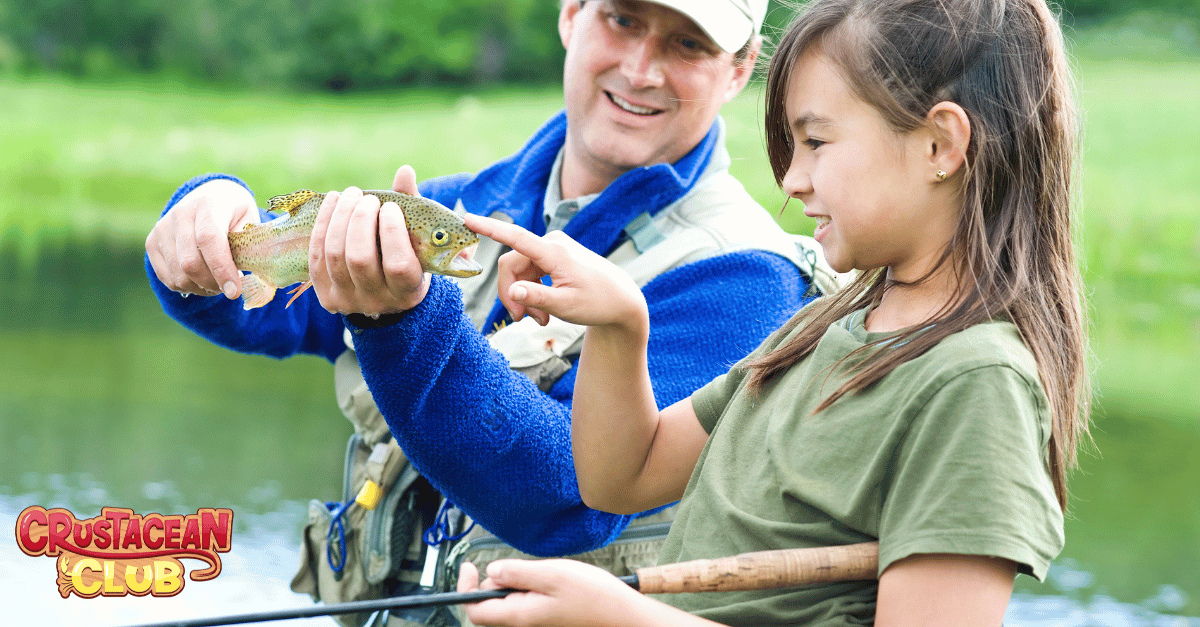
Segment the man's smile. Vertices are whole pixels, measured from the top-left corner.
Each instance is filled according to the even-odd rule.
[[[663,110],[634,104],[609,91],[604,92],[610,101],[619,108],[630,113],[647,116],[658,114]]]

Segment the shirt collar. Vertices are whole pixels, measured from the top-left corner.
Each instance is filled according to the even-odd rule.
[[[601,193],[595,193],[571,199],[562,199],[561,171],[565,152],[565,147],[559,150],[551,171],[543,201],[543,217],[547,232],[563,229],[575,215],[581,211],[592,201],[598,197]]]

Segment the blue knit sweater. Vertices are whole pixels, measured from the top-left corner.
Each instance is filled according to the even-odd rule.
[[[147,261],[147,272],[166,313],[203,337],[237,351],[283,357],[299,353],[318,354],[332,361],[344,350],[343,328],[350,328],[363,375],[394,436],[416,468],[450,500],[494,534],[520,550],[542,556],[572,554],[600,547],[615,538],[632,518],[588,509],[579,497],[571,454],[570,415],[575,366],[545,394],[524,376],[512,371],[465,315],[459,289],[450,279],[434,275],[427,298],[392,326],[364,329],[324,310],[310,290],[285,310],[283,298],[250,312],[222,297],[182,299],[157,280]],[[809,283],[794,264],[770,252],[739,251],[695,262],[662,274],[643,287],[650,314],[649,368],[657,401],[662,408],[686,397],[741,358],[806,302]],[[424,182],[421,193],[453,207],[460,198],[468,211],[488,216],[500,210],[531,231],[542,232],[542,202],[551,168],[566,135],[565,114],[560,113],[546,123],[519,152],[474,175],[457,175]],[[621,242],[623,228],[638,214],[658,212],[692,188],[719,146],[716,124],[706,138],[679,162],[636,169],[619,178],[572,220],[565,231],[593,251],[605,254]],[[169,201],[167,209],[201,183],[227,175],[204,175],[184,184]],[[498,300],[486,328],[505,317]]]

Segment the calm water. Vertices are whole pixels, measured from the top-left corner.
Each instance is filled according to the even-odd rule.
[[[298,559],[300,529],[308,499],[337,499],[344,444],[351,430],[333,401],[331,367],[323,360],[307,357],[281,361],[232,354],[192,336],[162,314],[144,281],[140,251],[97,241],[65,244],[59,251],[33,259],[0,252],[0,425],[0,599],[9,615],[6,624],[61,624],[80,619],[98,627],[308,605],[308,599],[287,589]],[[1200,429],[1130,412],[1106,412],[1101,406],[1094,434],[1101,454],[1084,454],[1083,471],[1075,475],[1067,546],[1044,585],[1022,576],[1006,621],[1006,625],[1199,625],[1200,607],[1200,454]],[[188,582],[181,594],[174,598],[61,599],[56,590],[54,560],[24,556],[15,546],[13,531],[17,514],[28,505],[68,507],[78,518],[95,517],[103,506],[129,507],[140,513],[187,514],[201,507],[230,507],[236,512],[232,551],[223,555],[223,573],[212,582]],[[329,618],[276,624],[334,624]]]

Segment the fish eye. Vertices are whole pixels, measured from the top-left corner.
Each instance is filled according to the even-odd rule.
[[[449,239],[449,236],[446,230],[442,229],[436,229],[432,234],[432,240],[435,245],[442,245],[446,244]]]

